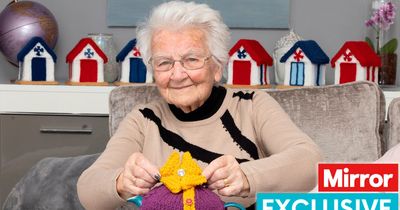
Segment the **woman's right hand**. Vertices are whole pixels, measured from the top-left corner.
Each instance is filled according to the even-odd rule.
[[[123,199],[127,199],[133,196],[146,194],[160,179],[158,168],[153,164],[141,153],[133,153],[126,162],[123,170],[120,174],[117,179],[116,187],[119,194]]]

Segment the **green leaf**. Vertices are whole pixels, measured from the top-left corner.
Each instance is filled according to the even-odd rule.
[[[385,44],[381,49],[381,53],[383,53],[390,54],[395,53],[396,50],[398,45],[398,42],[396,38],[394,38],[392,39]]]
[[[372,41],[369,37],[365,37],[365,40],[371,48],[375,51],[375,49],[374,45]]]

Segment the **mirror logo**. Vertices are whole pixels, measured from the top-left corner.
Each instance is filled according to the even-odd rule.
[[[398,182],[399,179],[398,174],[399,169],[398,164],[364,163],[320,163],[318,166],[318,192],[312,193],[257,193],[257,210],[398,210],[399,201]]]

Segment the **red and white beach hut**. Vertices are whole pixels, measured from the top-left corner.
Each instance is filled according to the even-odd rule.
[[[381,65],[381,59],[368,44],[367,42],[363,41],[346,41],[340,49],[331,60],[331,66],[335,71],[335,84],[341,84],[349,82],[366,80],[371,81],[377,83],[378,79],[379,68]]]
[[[228,72],[227,85],[250,85],[255,86],[262,85],[260,86],[271,84],[268,75],[268,66],[273,66],[273,59],[257,40],[240,39],[229,51]]]
[[[82,38],[78,43],[69,53],[66,58],[66,62],[69,63],[69,80],[66,84],[79,85],[107,85],[108,83],[104,81],[104,64],[107,63],[108,59],[104,52],[103,52],[91,38]]]

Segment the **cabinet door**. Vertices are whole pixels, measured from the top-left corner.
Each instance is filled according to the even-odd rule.
[[[99,117],[93,116],[83,116],[67,115],[63,116],[45,115],[5,115],[0,115],[0,203],[1,205],[11,189],[26,172],[36,163],[40,160],[46,157],[63,157],[97,153],[102,151],[105,147],[105,145],[109,138],[108,129],[108,117],[104,116]]]

